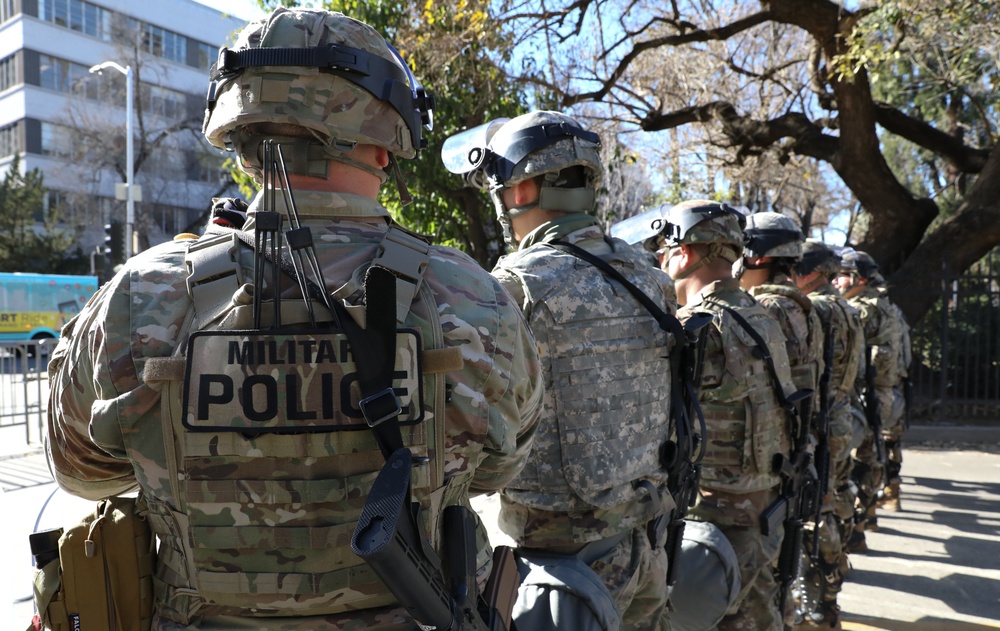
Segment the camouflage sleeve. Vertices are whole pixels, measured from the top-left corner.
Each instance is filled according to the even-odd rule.
[[[497,280],[506,292],[513,298],[514,304],[518,306],[522,313],[530,313],[530,306],[527,302],[527,297],[521,279],[514,273],[506,269],[498,267],[493,270],[492,274]]]
[[[499,282],[494,282],[498,308],[498,336],[493,368],[483,389],[489,408],[489,424],[487,440],[483,450],[483,460],[477,468],[470,489],[473,494],[498,491],[511,481],[523,467],[530,451],[543,396],[542,374],[536,343],[518,306]]]
[[[113,280],[105,284],[74,319],[64,327],[61,338],[48,367],[50,382],[46,444],[50,470],[59,486],[71,494],[94,500],[135,489],[136,481],[131,463],[127,460],[117,424],[110,424],[95,432],[90,421],[116,400],[122,389],[138,383],[128,350],[128,335],[123,344],[113,341],[120,333],[129,331],[129,297],[125,275],[120,274]],[[101,446],[95,441],[95,434],[101,436]],[[114,364],[117,376],[113,377],[110,370]]]

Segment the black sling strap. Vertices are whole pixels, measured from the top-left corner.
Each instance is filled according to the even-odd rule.
[[[734,318],[739,325],[748,333],[755,342],[765,362],[772,380],[775,393],[782,408],[797,418],[798,411],[795,405],[810,396],[813,391],[806,389],[797,390],[790,396],[785,395],[781,381],[778,375],[767,343],[745,318],[732,308],[715,302]]]
[[[677,354],[676,347],[686,339],[683,326],[677,318],[662,309],[643,292],[606,261],[594,255],[586,250],[568,242],[558,240],[544,244],[553,248],[577,257],[591,264],[621,284],[645,307],[658,323],[661,329],[673,335],[675,342],[675,348],[672,354]]]

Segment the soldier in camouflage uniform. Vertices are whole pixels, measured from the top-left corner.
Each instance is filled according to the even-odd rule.
[[[874,393],[866,392],[866,396],[875,395],[881,424],[881,438],[884,442],[886,463],[879,462],[875,435],[867,435],[864,442],[856,450],[855,459],[862,464],[857,469],[863,473],[859,478],[859,517],[848,545],[850,550],[860,552],[867,551],[864,529],[877,530],[875,502],[881,486],[888,482],[894,483],[893,495],[898,499],[899,479],[902,456],[899,440],[903,431],[904,407],[902,403],[902,385],[906,375],[906,359],[909,355],[908,338],[899,309],[889,300],[882,289],[884,281],[874,260],[867,253],[849,250],[842,255],[841,271],[836,281],[841,293],[859,311],[864,331],[866,348],[864,356],[870,358],[874,374]],[[858,379],[858,389],[865,387],[864,379]]]
[[[692,200],[671,207],[664,225],[663,244],[667,249],[661,264],[675,282],[682,321],[700,311],[713,315],[713,324],[708,327],[699,400],[708,427],[698,500],[689,517],[716,524],[731,542],[740,564],[742,589],[737,602],[717,626],[722,631],[780,631],[783,627],[783,617],[778,606],[778,585],[774,571],[784,532],[780,526],[765,537],[760,527],[760,515],[778,499],[781,479],[771,468],[775,455],[789,456],[791,418],[784,411],[782,401],[794,391],[783,334],[777,320],[760,304],[739,288],[739,282],[732,275],[732,264],[742,256],[744,241],[742,215],[730,207],[706,200]],[[754,338],[739,323],[738,316],[749,323],[766,344],[773,361],[777,384]]]
[[[819,601],[815,610],[805,617],[804,624],[827,628],[839,628],[839,607],[836,600],[844,581],[843,571],[846,561],[843,545],[850,533],[853,523],[855,493],[851,479],[852,461],[850,451],[853,429],[851,398],[864,344],[859,316],[830,282],[840,268],[840,259],[834,250],[822,242],[810,239],[803,244],[803,256],[793,269],[794,281],[813,303],[828,339],[832,341],[828,410],[828,438],[830,465],[826,496],[823,501],[819,543],[820,557],[813,585]]]
[[[524,470],[501,492],[500,528],[523,548],[578,555],[600,576],[618,605],[626,629],[666,629],[667,567],[663,528],[648,527],[673,508],[665,471],[660,467],[659,448],[670,436],[671,377],[666,357],[674,341],[622,284],[577,254],[553,247],[565,243],[606,261],[668,313],[674,313],[670,279],[628,243],[607,236],[592,213],[603,170],[599,154],[600,138],[571,117],[557,112],[537,111],[511,119],[492,135],[484,163],[485,179],[511,252],[499,260],[492,273],[521,307],[538,342],[546,386],[543,407],[533,449]]]
[[[51,382],[47,445],[51,469],[62,489],[92,500],[139,489],[158,545],[153,630],[227,630],[416,629],[415,624],[349,544],[371,484],[385,460],[375,435],[360,412],[352,357],[372,349],[351,347],[332,329],[330,300],[303,300],[297,283],[263,260],[261,280],[254,273],[254,225],[268,204],[266,190],[253,199],[243,230],[213,224],[202,237],[184,236],[133,257],[68,325],[49,366]],[[449,248],[430,246],[396,227],[375,198],[396,157],[413,158],[421,144],[421,119],[427,104],[410,73],[373,28],[338,13],[280,8],[245,27],[215,73],[203,131],[213,146],[235,149],[242,167],[259,181],[266,168],[259,149],[268,139],[281,143],[300,223],[311,230],[326,292],[358,321],[366,317],[358,280],[377,265],[391,266],[400,251],[419,266],[398,265],[395,310],[366,318],[397,322],[397,363],[410,381],[389,391],[397,397],[400,434],[413,454],[412,495],[421,505],[424,526],[438,555],[445,549],[438,523],[445,505],[469,505],[470,494],[498,491],[519,471],[528,454],[542,395],[541,370],[533,340],[517,305],[496,281],[467,256]],[[205,407],[224,398],[226,390],[200,391],[198,378],[238,379],[252,371],[256,381],[239,384],[243,406],[254,414],[201,414],[187,405],[188,396],[201,396]],[[252,328],[262,342],[229,348],[232,355],[187,351],[210,334],[247,335]],[[484,582],[491,566],[485,529],[477,522],[479,579]],[[274,373],[289,377],[274,398],[260,387]],[[247,315],[258,291],[264,299],[261,328]],[[313,307],[317,329],[302,313]],[[340,387],[322,385],[328,377],[340,378]]]

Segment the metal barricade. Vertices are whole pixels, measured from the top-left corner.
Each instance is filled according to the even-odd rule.
[[[24,426],[26,444],[40,443],[42,439],[47,407],[49,388],[47,369],[49,358],[56,343],[56,339],[45,339],[36,341],[20,342],[0,342],[0,428]]]

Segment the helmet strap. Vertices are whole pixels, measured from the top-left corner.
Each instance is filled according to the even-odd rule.
[[[231,139],[234,149],[250,169],[251,174],[256,178],[262,177],[263,162],[260,156],[264,140],[272,140],[288,148],[285,167],[288,173],[327,179],[330,160],[334,160],[369,173],[379,178],[381,184],[389,178],[389,172],[353,158],[350,154],[356,144],[340,142],[335,138],[328,143],[324,143],[319,140],[295,136],[282,136],[249,133],[242,129],[232,132]],[[390,167],[395,164],[392,154],[390,154]],[[398,164],[395,168],[398,173]]]
[[[739,253],[733,247],[720,243],[710,243],[707,253],[691,266],[681,271],[673,278],[675,281],[684,279],[690,276],[696,271],[706,266],[720,257],[730,263],[734,263],[739,257]]]

